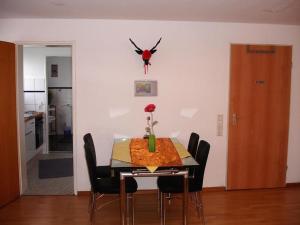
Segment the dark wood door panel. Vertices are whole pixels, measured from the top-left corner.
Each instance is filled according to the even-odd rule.
[[[0,175],[1,179],[0,192],[0,207],[19,197],[19,181],[18,158],[17,126],[16,99],[16,81],[15,58],[15,44],[4,42],[0,42],[0,116]]]

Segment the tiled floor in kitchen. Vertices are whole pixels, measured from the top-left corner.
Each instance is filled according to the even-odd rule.
[[[73,139],[71,134],[69,135],[49,135],[49,151],[52,152],[72,152],[73,150]]]
[[[39,179],[39,160],[51,159],[72,158],[74,154],[71,152],[53,152],[55,153],[43,154],[39,154],[27,163],[27,173],[28,187],[24,193],[24,195],[74,195],[74,188],[73,190],[74,185],[73,176],[55,178]]]

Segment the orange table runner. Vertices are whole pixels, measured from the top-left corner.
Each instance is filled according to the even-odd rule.
[[[147,139],[137,138],[132,138],[130,144],[130,150],[131,160],[132,164],[144,166],[181,166],[182,162],[178,153],[173,143],[170,138],[157,138],[156,141],[156,148],[155,152],[149,152],[148,147],[148,141]]]

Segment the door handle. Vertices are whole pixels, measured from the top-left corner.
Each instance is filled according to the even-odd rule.
[[[233,126],[237,126],[238,118],[238,117],[236,113],[233,113],[232,116],[232,124]]]

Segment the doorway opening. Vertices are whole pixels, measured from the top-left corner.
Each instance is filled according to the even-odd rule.
[[[26,180],[26,184],[23,191],[23,195],[74,195],[73,156],[73,137],[72,114],[72,46],[60,46],[23,45],[23,81],[24,103],[25,150],[26,166],[21,168],[26,168],[26,173],[27,177],[21,177]]]

